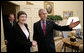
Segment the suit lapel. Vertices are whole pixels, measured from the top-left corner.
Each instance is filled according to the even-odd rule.
[[[10,21],[8,21],[9,25],[9,27],[10,25],[12,29],[12,23],[11,25]]]
[[[46,21],[46,35],[47,33],[47,32],[49,28],[48,29],[49,23],[47,19]]]
[[[18,24],[20,34],[22,34],[24,38],[25,37],[27,39],[26,35],[24,33]]]
[[[28,40],[30,36],[30,33],[27,25],[25,25],[25,26],[29,33],[29,35]]]
[[[41,33],[42,31],[42,35],[43,33],[44,35],[43,30],[41,26],[41,19],[39,22],[39,28]]]

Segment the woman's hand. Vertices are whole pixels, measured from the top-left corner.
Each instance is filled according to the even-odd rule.
[[[37,45],[37,42],[36,41],[32,41],[32,45],[35,46]]]

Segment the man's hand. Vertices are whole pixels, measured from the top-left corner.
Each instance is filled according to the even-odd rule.
[[[5,41],[5,45],[7,45],[8,41],[6,39]]]
[[[81,22],[79,21],[73,22],[73,19],[69,26],[71,28],[75,27]]]
[[[35,46],[37,45],[37,42],[36,41],[32,41],[32,45]]]

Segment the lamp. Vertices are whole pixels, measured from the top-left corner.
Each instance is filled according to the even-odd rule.
[[[81,24],[79,24],[75,27],[71,29],[73,29],[73,31],[71,31],[72,37],[69,39],[73,42],[77,41],[76,40],[76,37],[73,35],[76,35],[76,30],[79,29],[80,31],[81,27]],[[67,24],[65,25],[69,25],[72,21],[73,19],[73,22],[79,21],[79,18],[77,17],[69,17],[68,21],[67,19]]]

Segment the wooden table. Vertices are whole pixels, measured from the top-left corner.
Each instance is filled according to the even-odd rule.
[[[79,40],[74,43],[70,41],[70,38],[64,38],[62,39],[64,48],[64,53],[66,51],[66,47],[68,47],[72,49],[72,53],[74,48],[75,52],[77,52],[75,51],[79,52],[79,47],[82,42],[83,44],[83,40],[79,39],[76,40]]]

